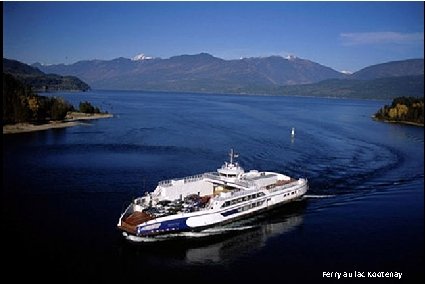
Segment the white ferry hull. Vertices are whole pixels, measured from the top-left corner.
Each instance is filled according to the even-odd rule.
[[[230,163],[226,162],[223,166],[216,171],[183,178],[161,181],[153,192],[146,193],[144,197],[136,198],[121,215],[117,225],[127,240],[136,241],[161,235],[202,230],[238,220],[301,198],[308,189],[308,180],[303,178],[295,179],[281,173],[253,170],[246,172],[233,159],[237,157],[232,150],[230,154]]]
[[[309,188],[306,180],[298,185],[282,191],[283,192],[272,193],[253,200],[235,205],[225,209],[217,210],[210,210],[188,213],[183,213],[154,219],[138,226],[136,235],[128,232],[123,232],[123,236],[130,241],[140,242],[160,235],[169,234],[176,234],[191,231],[201,231],[213,227],[233,222],[274,208],[295,201],[300,200]]]

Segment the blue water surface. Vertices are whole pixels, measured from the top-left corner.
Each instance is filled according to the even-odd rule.
[[[2,212],[7,251],[8,267],[20,267],[32,273],[13,276],[23,279],[50,279],[52,269],[61,275],[62,281],[74,283],[81,280],[99,282],[112,279],[148,281],[162,279],[211,282],[237,283],[270,280],[281,277],[292,283],[333,281],[322,276],[324,271],[347,272],[402,272],[402,280],[411,283],[423,280],[424,248],[423,204],[424,176],[424,132],[422,127],[375,122],[371,117],[386,101],[297,97],[247,96],[203,94],[114,91],[92,91],[81,93],[56,93],[76,105],[85,100],[113,114],[113,118],[88,121],[74,127],[21,134],[3,135],[3,179]],[[246,169],[269,170],[309,179],[310,190],[305,201],[249,220],[249,226],[236,224],[233,231],[209,238],[190,238],[153,244],[136,245],[125,242],[115,227],[121,212],[131,199],[153,189],[159,181],[216,170],[227,158],[231,147],[239,154],[238,162]],[[295,137],[291,137],[291,128],[295,128]],[[386,281],[400,281],[389,277]]]

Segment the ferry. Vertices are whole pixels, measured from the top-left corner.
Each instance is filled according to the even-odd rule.
[[[193,176],[161,181],[154,190],[134,199],[121,214],[116,226],[127,240],[139,242],[168,234],[178,234],[184,232],[198,232],[245,218],[284,204],[302,199],[308,189],[308,180],[304,178],[294,178],[284,174],[275,172],[254,170],[246,171],[236,162],[237,155],[232,148],[229,154],[230,159],[214,172],[208,172]]]

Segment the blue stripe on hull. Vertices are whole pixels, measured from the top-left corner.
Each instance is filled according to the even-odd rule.
[[[144,236],[164,233],[173,232],[183,231],[186,230],[190,228],[186,223],[187,218],[180,218],[178,219],[174,219],[147,225],[139,227],[137,230],[137,235],[140,236]]]
[[[227,217],[227,216],[235,214],[239,212],[238,209],[239,208],[234,208],[236,209],[229,210],[219,214],[223,215],[221,216]]]

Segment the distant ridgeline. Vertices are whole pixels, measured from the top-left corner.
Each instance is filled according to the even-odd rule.
[[[408,93],[414,96],[419,96],[423,95],[424,83],[424,75],[406,76],[379,78],[367,80],[351,79],[339,80],[341,79],[333,79],[322,81],[318,83],[301,85],[287,86],[283,86],[276,89],[273,93],[296,96],[300,96],[331,97],[369,99],[393,99],[402,95]]]
[[[41,96],[35,94],[30,86],[23,83],[12,75],[3,73],[3,91],[2,95],[3,103],[3,110],[2,125],[25,122],[40,123],[44,123],[51,120],[63,120],[69,111],[75,111],[73,106],[62,98]],[[87,102],[80,102],[80,112],[93,113],[97,113],[101,111],[97,108],[92,106]]]
[[[86,91],[90,89],[90,86],[78,78],[74,76],[62,76],[55,74],[46,74],[38,69],[25,64],[15,60],[11,60],[3,58],[3,72],[10,74],[23,83],[30,86],[34,91],[39,92],[62,91]]]
[[[111,60],[87,60],[69,64],[43,65],[38,63],[31,65],[42,71],[48,73],[77,76],[89,84],[93,89],[116,90],[131,90],[238,94],[261,94],[291,96],[308,96],[329,97],[391,99],[408,94],[412,96],[422,96],[424,87],[424,58],[388,62],[370,66],[351,74],[344,74],[335,70],[312,61],[291,56],[286,57],[276,56],[224,60],[205,53],[200,54],[175,56],[167,59],[158,58],[138,60],[122,58],[118,58]]]
[[[374,116],[375,119],[388,121],[393,122],[413,123],[415,124],[424,125],[424,98],[410,97],[398,97],[393,100],[391,105],[386,105],[379,110]]]

